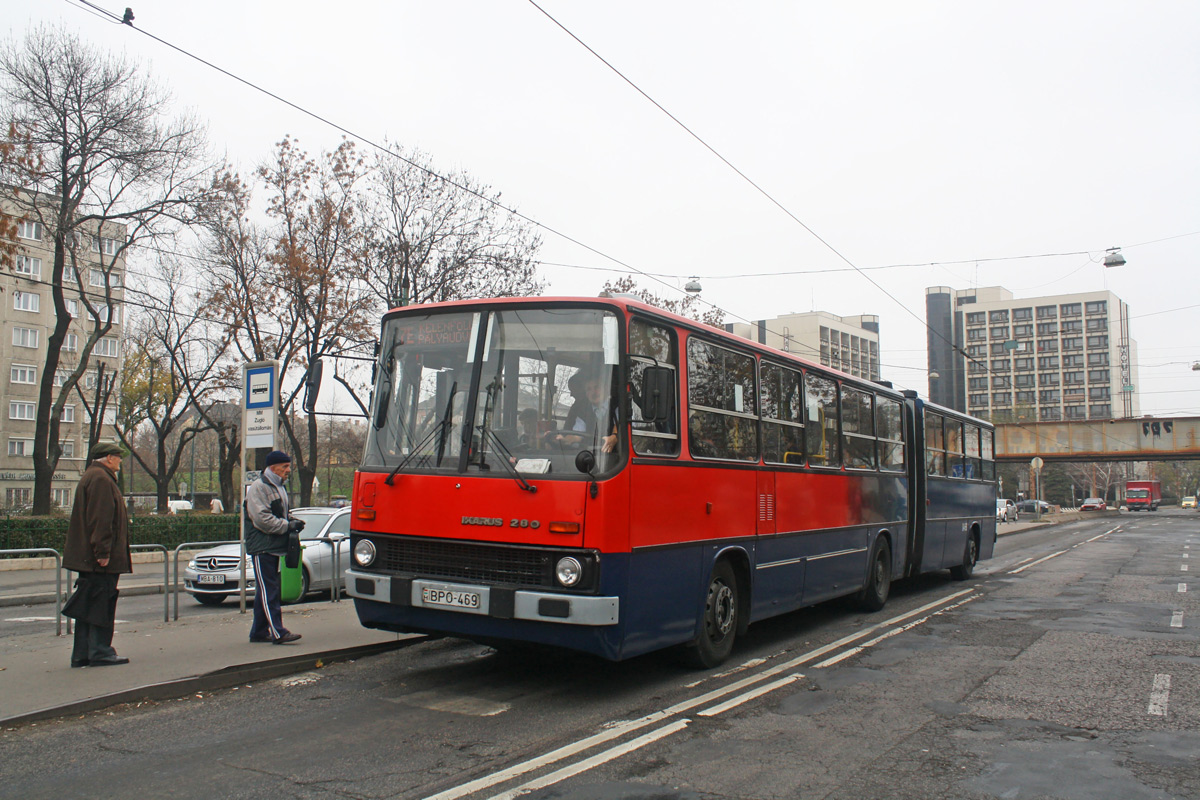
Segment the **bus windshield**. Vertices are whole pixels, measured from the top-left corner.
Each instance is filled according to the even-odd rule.
[[[617,422],[618,323],[615,314],[599,308],[507,307],[489,311],[439,312],[424,316],[405,316],[387,321],[383,334],[372,426],[367,442],[365,465],[405,471],[441,471],[504,474],[540,474],[584,478],[574,464],[579,450],[590,449],[596,457],[595,473],[616,468],[622,433]]]

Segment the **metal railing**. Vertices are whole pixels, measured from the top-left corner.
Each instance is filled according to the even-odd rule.
[[[177,621],[179,617],[179,596],[181,588],[179,581],[179,557],[182,550],[187,549],[195,549],[199,547],[209,548],[226,545],[239,544],[239,540],[211,542],[183,542],[173,550],[174,570],[173,592],[174,596],[174,611],[173,620]],[[244,574],[244,557],[243,559],[243,576]],[[245,582],[243,579],[243,588]]]
[[[170,594],[173,588],[169,583],[168,570],[167,546],[160,544],[133,544],[129,546],[131,550],[155,550],[163,552],[163,584],[164,606],[164,622],[169,622],[169,602]]]
[[[62,636],[62,616],[61,612],[62,602],[62,556],[58,551],[51,548],[20,548],[0,550],[0,556],[50,554],[54,556],[56,563],[55,573],[56,577],[55,604],[56,636]]]

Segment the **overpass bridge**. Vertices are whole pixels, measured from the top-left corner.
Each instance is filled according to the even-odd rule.
[[[1026,462],[1036,456],[1046,461],[1166,461],[1200,459],[1200,417],[1186,417],[1044,422],[1004,423],[995,425],[995,455],[998,462]]]

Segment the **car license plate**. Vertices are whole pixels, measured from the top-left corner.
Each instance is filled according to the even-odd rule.
[[[480,609],[482,602],[481,594],[477,592],[428,587],[422,587],[422,601],[426,604],[469,609]]]
[[[214,585],[225,585],[225,576],[222,574],[201,574],[197,576],[197,584]]]

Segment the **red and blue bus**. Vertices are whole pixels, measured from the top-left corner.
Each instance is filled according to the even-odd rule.
[[[351,566],[346,582],[363,626],[393,631],[444,634],[488,642],[532,642],[571,648],[616,660],[679,644],[698,666],[713,667],[727,657],[736,637],[755,621],[850,594],[868,611],[884,607],[893,580],[949,568],[956,579],[969,578],[977,560],[991,557],[996,536],[993,431],[987,422],[925,403],[914,394],[842,373],[631,299],[508,298],[405,307],[384,315],[365,456],[354,480]]]

